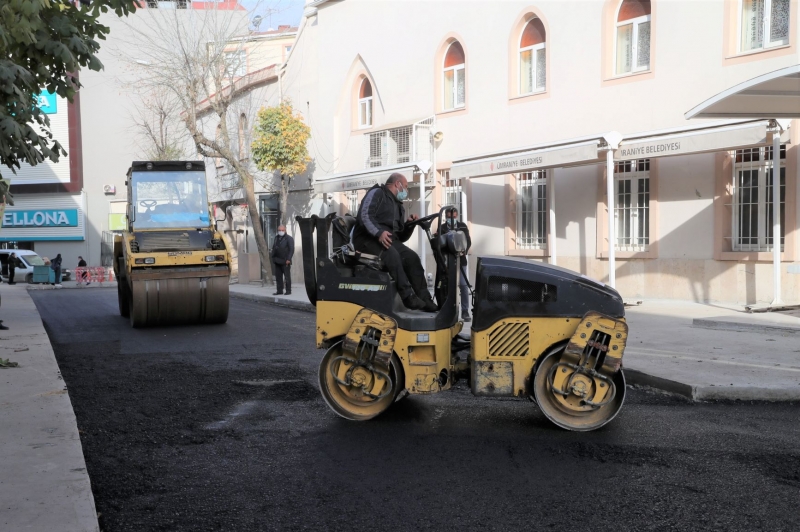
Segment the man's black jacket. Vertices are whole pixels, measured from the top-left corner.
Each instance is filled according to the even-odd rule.
[[[294,241],[292,237],[287,234],[282,236],[279,235],[275,238],[272,250],[272,259],[275,264],[285,264],[287,260],[291,261],[294,253]]]
[[[405,227],[405,210],[401,201],[397,200],[396,196],[383,185],[374,185],[366,194],[360,205],[356,218],[357,222],[353,235],[353,240],[372,237],[377,240],[383,232],[387,231],[402,242],[406,241],[411,237],[415,226]]]
[[[456,220],[455,227],[451,227],[448,222],[444,224],[441,230],[441,234],[445,234],[452,230],[458,230],[462,231],[465,235],[467,240],[467,248],[465,252],[463,259],[463,265],[468,263],[467,259],[466,254],[471,247],[471,239],[468,227],[466,223]]]

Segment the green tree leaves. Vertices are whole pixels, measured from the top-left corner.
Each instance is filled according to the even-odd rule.
[[[310,137],[310,129],[304,122],[301,115],[295,113],[290,101],[286,100],[277,106],[259,109],[254,138],[251,147],[253,159],[260,171],[276,171],[282,176],[290,180],[295,176],[304,172],[310,160],[307,149],[307,143]]]
[[[77,76],[81,67],[99,71],[103,66],[96,56],[100,47],[98,39],[105,40],[110,28],[99,23],[100,14],[113,10],[118,16],[126,16],[136,10],[137,0],[93,0],[90,5],[77,5],[71,0],[1,0],[0,5],[0,163],[13,170],[23,162],[34,165],[48,159],[55,162],[66,153],[49,128],[49,119],[37,105],[37,96],[46,90],[71,101],[80,85]]]

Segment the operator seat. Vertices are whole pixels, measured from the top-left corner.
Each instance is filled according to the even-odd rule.
[[[360,252],[355,249],[352,240],[352,235],[357,221],[356,218],[349,214],[342,216],[338,216],[334,217],[331,224],[332,230],[332,241],[334,253],[342,266],[351,268],[354,274],[365,271],[369,269],[381,272],[385,272],[385,266],[381,258],[378,256]],[[380,276],[382,281],[384,276]]]

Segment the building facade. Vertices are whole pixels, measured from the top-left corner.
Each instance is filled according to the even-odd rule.
[[[281,94],[292,99],[312,127],[312,210],[354,211],[365,188],[399,168],[419,184],[409,211],[432,212],[447,204],[458,204],[472,234],[472,255],[517,256],[554,263],[608,282],[612,246],[614,283],[625,298],[673,298],[734,303],[770,302],[773,298],[773,167],[779,167],[782,301],[800,301],[800,191],[797,186],[800,125],[797,120],[686,120],[683,115],[696,105],[735,84],[800,62],[797,0],[719,0],[710,2],[621,0],[455,3],[345,0],[308,2],[296,43],[280,76]],[[772,153],[777,138],[781,150]]]

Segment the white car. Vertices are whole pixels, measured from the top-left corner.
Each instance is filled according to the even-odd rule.
[[[42,258],[33,251],[20,249],[0,249],[0,272],[3,281],[8,281],[8,261],[11,254],[15,254],[17,259],[15,274],[15,282],[22,282],[33,283],[33,266],[44,266],[45,264]],[[62,281],[68,281],[71,277],[71,271],[66,269],[62,268]]]

